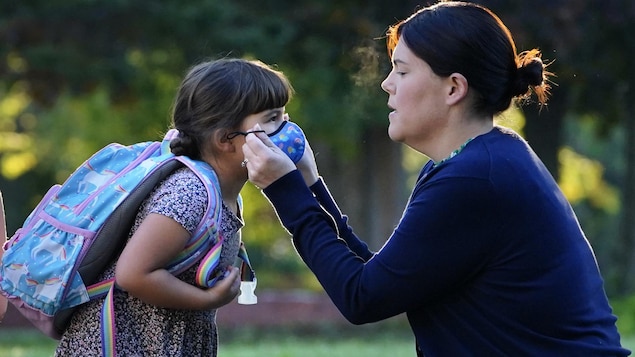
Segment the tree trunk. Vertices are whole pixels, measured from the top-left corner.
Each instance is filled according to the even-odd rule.
[[[354,159],[346,159],[341,157],[327,148],[320,148],[316,157],[320,171],[333,195],[344,214],[349,215],[349,223],[353,228],[358,237],[366,242],[372,250],[378,250],[389,237],[401,216],[407,197],[404,193],[404,176],[401,164],[401,145],[391,142],[384,127],[366,129],[363,141],[359,143],[359,148]]]
[[[635,117],[633,113],[634,108],[632,102],[627,107],[626,115],[624,115],[625,139],[625,148],[626,166],[625,179],[623,185],[623,197],[621,234],[618,252],[618,258],[619,270],[623,272],[623,277],[619,288],[619,292],[624,295],[629,294],[635,291]]]
[[[562,143],[563,138],[562,127],[563,129],[564,116],[568,107],[567,102],[567,92],[563,87],[558,87],[553,90],[553,97],[547,106],[539,110],[533,106],[529,106],[524,112],[526,120],[525,130],[525,137],[533,149],[556,180],[559,178],[559,172],[558,151]]]
[[[362,153],[364,170],[360,176],[360,186],[364,203],[361,207],[362,220],[366,231],[367,242],[372,249],[378,250],[389,237],[396,226],[402,214],[406,200],[404,196],[404,171],[402,165],[402,145],[391,141],[387,134],[387,129],[383,127],[367,128]]]

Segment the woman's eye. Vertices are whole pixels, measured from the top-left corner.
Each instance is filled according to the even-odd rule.
[[[402,76],[406,74],[406,72],[402,70],[398,70],[398,68],[397,67],[393,67],[392,72],[393,73],[399,76]]]

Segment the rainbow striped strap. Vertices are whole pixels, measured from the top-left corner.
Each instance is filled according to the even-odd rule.
[[[111,278],[87,287],[88,294],[91,300],[105,296],[106,296],[101,312],[101,333],[102,355],[108,357],[112,357],[116,355],[115,346],[115,333],[114,310],[114,301],[115,279]]]
[[[115,279],[111,278],[94,284],[87,287],[87,292],[90,299],[91,300],[102,297],[108,294],[114,284]]]
[[[219,280],[223,278],[225,272],[216,269],[219,265],[223,239],[221,237],[218,241],[201,261],[198,267],[196,275],[196,285],[203,287],[211,287]],[[241,241],[238,257],[242,259],[241,268],[241,277],[243,281],[255,281],[255,273],[250,263],[244,243]]]
[[[115,335],[114,306],[115,279],[113,278],[93,285],[88,289],[90,298],[106,295],[101,312],[101,334],[102,356],[108,357],[112,357],[116,356],[115,343],[116,336]]]
[[[91,300],[106,296],[102,307],[101,316],[101,340],[103,356],[110,357],[116,356],[116,340],[114,306],[115,277],[92,285],[86,289]],[[220,237],[218,241],[202,260],[197,270],[196,279],[196,283],[202,287],[211,287],[220,279],[222,279],[224,271],[215,271],[219,264],[220,260],[220,254],[222,247],[223,239]],[[242,259],[241,270],[241,277],[243,281],[255,281],[255,273],[250,263],[244,243],[241,241],[238,257]]]
[[[196,284],[201,287],[211,287],[223,276],[224,272],[220,271],[216,271],[219,264],[223,240],[220,234],[218,241],[202,259],[197,269],[195,280]]]

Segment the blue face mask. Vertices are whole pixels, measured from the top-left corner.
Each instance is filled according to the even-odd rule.
[[[284,121],[278,129],[272,133],[268,135],[273,143],[277,145],[286,155],[290,157],[293,162],[296,163],[300,160],[304,153],[306,139],[302,130],[298,125],[290,121]]]
[[[277,146],[295,163],[296,163],[300,160],[304,153],[306,139],[302,130],[298,125],[286,119],[273,133],[267,134],[272,142]],[[232,139],[239,135],[246,135],[257,132],[264,132],[264,130],[258,131],[242,132],[238,131],[227,134],[227,139]]]

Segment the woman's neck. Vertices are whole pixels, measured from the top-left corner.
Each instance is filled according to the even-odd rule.
[[[428,147],[431,149],[423,153],[431,158],[434,162],[438,162],[447,158],[453,153],[475,137],[485,134],[491,131],[493,127],[493,121],[480,118],[463,120],[456,125],[448,127],[446,131],[437,137],[433,144]]]

